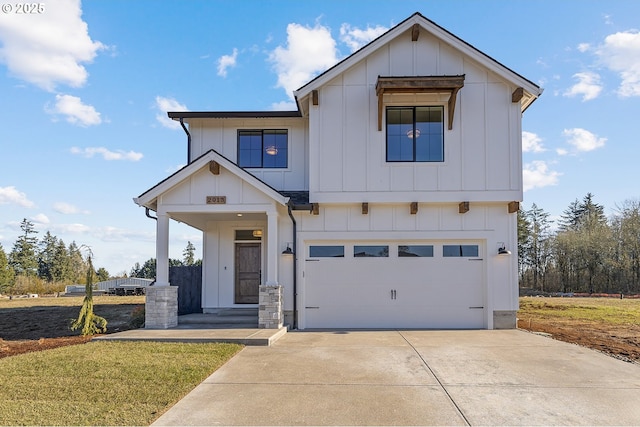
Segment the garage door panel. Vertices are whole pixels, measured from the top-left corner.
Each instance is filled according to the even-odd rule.
[[[444,258],[438,255],[431,257],[396,257],[396,243],[390,242],[389,257],[359,258],[345,252],[345,258],[324,258],[305,262],[305,311],[306,327],[312,328],[484,328],[483,280],[484,262],[478,258],[474,260],[461,257]]]

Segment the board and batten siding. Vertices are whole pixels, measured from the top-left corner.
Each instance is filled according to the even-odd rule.
[[[376,51],[319,89],[320,105],[310,106],[309,119],[310,157],[310,190],[312,200],[319,202],[376,201],[393,202],[418,197],[422,200],[445,202],[458,200],[489,201],[520,200],[522,196],[521,131],[521,117],[520,104],[511,102],[511,95],[515,87],[473,61],[428,34],[421,35],[417,42],[411,42],[410,37],[399,37]],[[382,132],[377,130],[377,114],[378,102],[375,87],[378,76],[405,76],[452,75],[465,74],[464,87],[459,91],[452,130],[447,129],[448,112],[446,106],[448,94],[384,94],[384,106],[445,105],[445,162],[386,162],[386,134],[383,114]]]
[[[284,169],[258,168],[251,168],[246,170],[275,189],[282,191],[299,191],[308,190],[308,151],[307,120],[302,118],[242,119],[189,119],[191,138],[191,156],[192,160],[212,149],[221,154],[228,159],[236,163],[238,159],[237,147],[238,143],[238,130],[288,129],[288,167]]]

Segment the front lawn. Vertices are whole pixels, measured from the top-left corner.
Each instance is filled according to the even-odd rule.
[[[196,344],[141,342],[116,342],[98,341],[0,359],[0,425],[148,425],[152,422],[238,352],[243,346],[232,344]]]

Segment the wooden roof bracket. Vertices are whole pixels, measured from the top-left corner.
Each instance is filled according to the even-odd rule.
[[[378,97],[378,131],[382,131],[382,121],[384,106],[383,98],[385,93],[449,93],[448,108],[448,129],[452,130],[457,96],[458,91],[464,86],[465,75],[455,75],[453,76],[419,76],[387,77],[379,76],[376,85],[376,94]]]

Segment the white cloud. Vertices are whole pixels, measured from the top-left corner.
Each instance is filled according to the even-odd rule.
[[[293,101],[280,101],[282,102],[272,103],[271,106],[271,110],[276,111],[294,111],[298,110],[298,108],[297,104]]]
[[[75,96],[58,94],[56,97],[56,101],[55,108],[46,111],[51,114],[61,114],[66,116],[67,122],[85,127],[102,123],[101,114],[95,110],[94,106],[83,104],[80,98]]]
[[[578,152],[588,152],[604,146],[607,139],[598,137],[598,136],[584,129],[578,128],[571,129],[565,129],[562,134],[567,138],[567,142]]]
[[[634,31],[617,32],[606,37],[604,43],[596,49],[596,53],[604,65],[611,70],[618,73],[621,79],[620,85],[618,89],[618,94],[623,97],[640,96],[640,32]]]
[[[561,174],[560,172],[550,170],[546,162],[542,161],[534,161],[524,165],[523,172],[523,189],[526,191],[536,188],[541,188],[543,187],[557,185],[558,179]]]
[[[388,31],[388,28],[381,26],[371,27],[367,26],[367,28],[363,30],[358,28],[352,28],[348,23],[343,23],[340,29],[340,38],[351,50],[353,52],[375,39],[387,31]]]
[[[101,155],[104,160],[110,161],[115,160],[138,161],[143,158],[143,154],[132,151],[127,152],[123,150],[111,151],[106,148],[102,147],[88,147],[83,149],[76,147],[72,147],[69,151],[73,154],[81,155],[87,158],[91,158],[97,155]]]
[[[532,152],[536,153],[540,152],[544,152],[545,150],[542,144],[542,139],[536,134],[531,132],[523,131],[522,134],[522,148],[523,152]]]
[[[556,153],[561,156],[563,156],[569,154],[569,151],[563,148],[558,148],[557,150],[556,148]]]
[[[76,214],[80,213],[85,214],[89,214],[90,212],[86,210],[82,211],[75,206],[68,203],[62,202],[56,202],[53,206],[54,211],[55,211],[62,214]]]
[[[46,225],[50,223],[50,221],[48,217],[45,214],[41,213],[31,218],[31,219],[35,224],[42,225]]]
[[[27,208],[31,208],[35,206],[35,204],[27,198],[26,194],[17,190],[14,186],[10,186],[6,187],[0,187],[0,205],[13,204]]]
[[[91,229],[90,227],[83,224],[75,223],[73,224],[51,224],[50,228],[57,233],[81,234],[87,234]]]
[[[77,88],[85,84],[88,74],[83,64],[92,62],[98,51],[105,48],[103,44],[90,38],[87,24],[82,19],[81,0],[57,0],[53,3],[44,3],[46,12],[39,14],[0,13],[0,62],[6,64],[11,74],[22,80],[32,83],[48,91],[53,91],[58,83]]]
[[[135,230],[122,229],[110,226],[102,227],[93,233],[96,237],[103,241],[110,242],[125,242],[133,240],[151,242],[155,241],[155,232],[147,232]]]
[[[167,116],[167,112],[189,111],[186,105],[180,103],[176,100],[172,98],[168,98],[160,96],[156,96],[155,102],[156,102],[155,108],[160,111],[156,115],[157,121],[163,126],[170,129],[176,130],[181,128],[180,123],[171,119]]]
[[[238,53],[238,50],[234,47],[232,55],[225,55],[221,56],[218,60],[218,75],[222,77],[227,77],[227,68],[235,67]]]
[[[581,96],[583,101],[588,101],[597,98],[602,90],[603,89],[600,77],[597,73],[591,72],[580,72],[582,73],[577,73],[571,76],[579,81],[563,94],[568,97]]]
[[[269,58],[278,76],[277,86],[284,89],[289,97],[293,100],[293,91],[305,84],[319,73],[334,65],[338,60],[338,54],[335,41],[332,37],[329,28],[317,24],[312,28],[293,23],[287,26],[287,47],[279,46],[270,53]]]
[[[589,51],[587,50],[590,50],[591,46],[589,43],[580,43],[577,48],[579,52],[583,52],[582,53]]]

